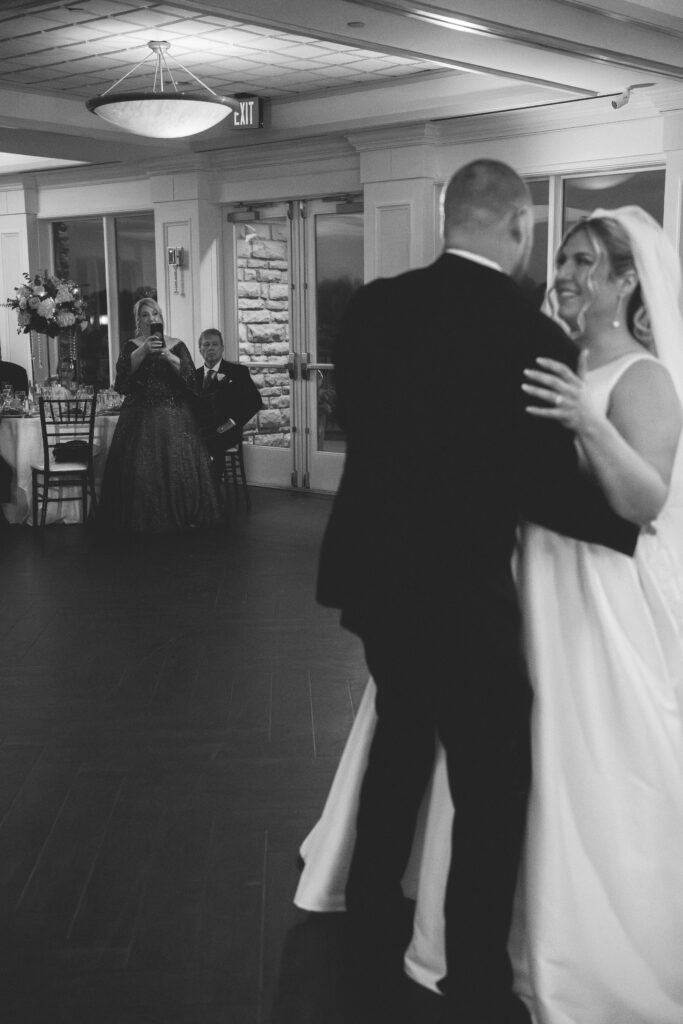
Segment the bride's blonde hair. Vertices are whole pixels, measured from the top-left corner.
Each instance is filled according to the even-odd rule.
[[[580,232],[586,234],[597,260],[587,275],[586,286],[592,298],[596,291],[594,275],[601,262],[607,259],[610,276],[616,279],[631,269],[637,274],[634,255],[628,232],[618,220],[608,216],[592,216],[583,219],[571,226],[565,234],[558,250],[558,256],[570,239]],[[626,325],[634,338],[647,349],[654,350],[652,334],[639,279],[626,305]],[[577,316],[577,330],[572,332],[559,315],[554,283],[548,290],[546,298],[552,318],[560,321],[573,337],[581,336],[585,329],[585,313],[590,307],[591,299],[584,305]]]

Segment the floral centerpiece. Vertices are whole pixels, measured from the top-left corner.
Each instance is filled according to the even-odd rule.
[[[15,288],[16,296],[8,299],[4,305],[17,311],[18,333],[28,333],[32,331],[54,337],[66,333],[72,333],[77,324],[87,323],[87,305],[75,282],[52,275],[45,272],[35,274],[23,273],[25,283]]]

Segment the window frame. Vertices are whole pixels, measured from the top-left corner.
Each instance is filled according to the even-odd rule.
[[[116,235],[116,218],[143,216],[151,216],[156,225],[153,209],[118,210],[114,213],[103,214],[89,213],[81,216],[68,214],[58,218],[54,217],[39,221],[39,251],[45,255],[41,261],[41,266],[46,266],[51,274],[55,272],[53,237],[53,225],[57,223],[101,219],[103,228],[104,250],[104,274],[107,299],[107,340],[109,364],[109,384],[113,384],[116,374],[116,365],[120,351],[119,294],[119,278],[117,260]],[[155,286],[158,291],[158,285],[155,281]]]

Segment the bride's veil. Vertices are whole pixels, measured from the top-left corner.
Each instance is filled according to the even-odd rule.
[[[617,221],[628,234],[645,306],[649,317],[654,343],[654,352],[669,371],[680,398],[683,403],[683,315],[681,311],[681,270],[679,258],[673,246],[656,220],[640,207],[632,205],[613,209],[596,209],[587,220],[604,217]]]
[[[681,265],[676,251],[658,223],[642,208],[632,205],[610,210],[597,208],[588,219],[601,217],[610,218],[620,223],[628,235],[641,288],[642,297],[652,332],[652,351],[668,370],[683,405],[683,316],[681,310]],[[679,630],[683,633],[683,440],[680,440],[673,471],[668,499],[654,526],[657,537],[656,550],[659,563],[657,575]]]

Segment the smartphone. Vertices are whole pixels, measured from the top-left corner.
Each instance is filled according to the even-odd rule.
[[[163,344],[165,345],[165,341],[163,333],[163,323],[157,322],[151,322],[149,326],[150,334],[155,334],[160,336]]]

